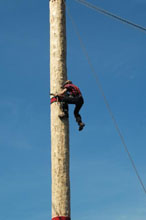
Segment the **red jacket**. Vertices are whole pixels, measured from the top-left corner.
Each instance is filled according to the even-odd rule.
[[[80,89],[76,86],[73,84],[67,84],[63,87],[66,88],[68,93],[73,96],[76,97],[74,96],[78,96],[82,95]]]

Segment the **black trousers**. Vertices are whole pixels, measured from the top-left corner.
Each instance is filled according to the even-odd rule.
[[[84,103],[83,97],[81,96],[75,96],[77,97],[69,96],[64,96],[61,100],[61,105],[63,112],[68,113],[68,104],[75,104],[74,115],[78,124],[80,124],[82,121],[81,114],[80,116],[79,112],[81,108]]]

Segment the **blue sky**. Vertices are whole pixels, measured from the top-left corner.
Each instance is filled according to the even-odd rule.
[[[49,19],[48,0],[0,0],[0,7],[0,91],[0,169],[0,219],[5,220],[44,220],[51,219],[51,208],[50,129],[50,109],[48,96],[49,92]],[[81,111],[82,116],[86,126],[82,132],[78,132],[77,126],[72,113],[74,107],[70,107],[70,147],[71,161],[70,165],[71,185],[71,213],[72,219],[81,220],[97,219],[104,220],[146,220],[146,198],[134,172],[107,110],[101,95],[86,59],[83,53],[70,21],[67,15],[67,60],[68,78],[80,87],[85,99],[85,103]],[[98,75],[106,96],[139,172],[144,183],[146,186],[146,137],[146,93],[145,89],[146,73],[145,61],[146,53],[146,37],[144,33],[102,15],[83,6],[72,0],[66,2],[79,30],[93,65]],[[146,27],[146,0],[91,0],[90,2],[134,22]]]

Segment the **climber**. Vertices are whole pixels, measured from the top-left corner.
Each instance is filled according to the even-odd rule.
[[[63,111],[61,115],[59,115],[60,120],[61,119],[68,118],[68,104],[75,104],[74,115],[79,126],[79,131],[80,131],[84,128],[85,124],[82,122],[81,115],[80,116],[79,112],[81,108],[84,103],[84,101],[81,93],[79,88],[72,83],[72,81],[68,80],[63,84],[63,90],[58,94],[57,95],[60,99],[62,111]]]

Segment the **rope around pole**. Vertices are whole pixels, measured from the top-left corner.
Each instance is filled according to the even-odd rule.
[[[144,31],[146,34],[146,28],[134,23],[135,22],[132,22],[128,20],[114,14],[108,11],[98,7],[84,0],[74,0],[76,1],[81,4],[82,4],[87,7],[96,11],[105,15],[113,18],[114,19],[121,21],[121,22],[129,25],[133,27],[139,29],[137,30]]]
[[[102,96],[103,96],[104,102],[111,117],[114,125],[120,138],[126,152],[127,152],[128,156],[128,157],[135,172],[140,184],[141,184],[143,190],[146,195],[146,189],[138,171],[130,153],[126,144],[124,137],[121,132],[117,122],[111,109],[106,97],[104,93],[104,91],[100,82],[99,79],[98,75],[95,70],[93,66],[87,51],[77,27],[71,14],[67,6],[66,5],[65,1],[63,0],[66,7],[67,13],[70,19],[73,26],[73,28],[76,34],[81,46],[83,52],[86,58],[92,73],[95,78],[95,80]]]

